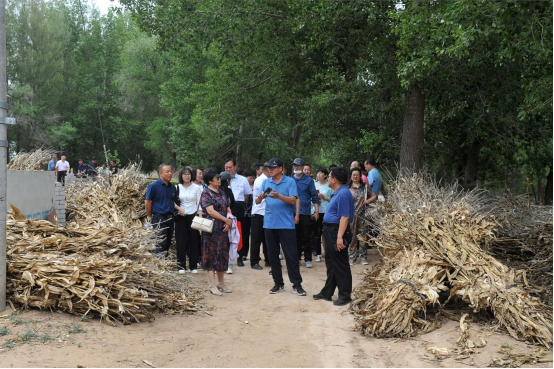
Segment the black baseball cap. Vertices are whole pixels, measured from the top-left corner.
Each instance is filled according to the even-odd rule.
[[[295,158],[293,162],[292,161],[292,165],[296,165],[301,166],[305,165],[305,161],[303,159],[299,158]]]
[[[281,159],[277,158],[273,158],[269,160],[266,166],[269,168],[281,167],[285,164],[284,163]]]

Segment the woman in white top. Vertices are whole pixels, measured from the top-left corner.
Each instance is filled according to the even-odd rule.
[[[186,258],[188,255],[189,265],[189,271],[194,274],[198,273],[197,269],[198,253],[198,244],[200,237],[199,232],[191,228],[192,221],[199,212],[199,204],[201,197],[202,187],[192,182],[192,176],[193,170],[189,167],[185,167],[180,170],[178,175],[179,183],[177,187],[179,199],[179,204],[178,215],[175,216],[175,229],[177,256],[178,265],[180,274],[184,274],[186,269]]]

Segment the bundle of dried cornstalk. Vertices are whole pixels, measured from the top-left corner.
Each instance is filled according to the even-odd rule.
[[[140,164],[132,164],[120,170],[118,175],[106,178],[100,176],[93,180],[91,178],[73,181],[66,186],[66,215],[68,223],[74,221],[80,225],[128,227],[142,226],[146,218],[146,213],[144,203],[145,194],[149,183],[140,172]]]
[[[432,178],[422,175],[398,176],[391,188],[376,244],[381,248],[382,261],[366,274],[363,282],[356,288],[351,308],[357,320],[357,327],[365,334],[377,337],[407,337],[431,331],[439,326],[438,314],[427,314],[428,305],[433,305],[440,310],[451,300],[457,299],[467,303],[473,312],[491,310],[499,324],[517,339],[534,341],[548,346],[552,341],[552,309],[530,294],[524,272],[512,269],[502,264],[479,246],[495,236],[493,232],[499,226],[492,213],[493,209],[481,193],[460,191],[455,185],[440,187]]]
[[[20,152],[15,156],[12,159],[8,164],[7,169],[10,170],[46,170],[48,163],[55,151],[50,149],[45,149],[39,148],[28,153]]]
[[[153,319],[155,312],[167,313],[197,311],[196,303],[200,296],[200,291],[189,287],[184,280],[178,277],[171,262],[154,256],[150,253],[157,241],[155,234],[140,227],[85,226],[72,223],[65,227],[54,225],[46,221],[24,219],[18,210],[14,209],[9,215],[8,223],[7,248],[8,278],[7,289],[11,301],[27,307],[46,309],[58,309],[74,314],[100,317],[108,321],[119,320],[126,324],[143,320]]]

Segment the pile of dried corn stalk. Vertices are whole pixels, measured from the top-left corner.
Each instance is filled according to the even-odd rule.
[[[55,151],[50,149],[43,149],[39,148],[28,153],[22,152],[18,153],[8,164],[7,169],[10,170],[46,170],[48,163],[53,155],[55,154]]]
[[[494,230],[500,226],[492,214],[493,209],[477,191],[463,192],[454,185],[441,187],[429,177],[422,175],[399,176],[391,188],[376,244],[381,248],[382,261],[366,274],[363,282],[356,288],[351,308],[356,317],[357,327],[363,334],[379,337],[407,337],[431,331],[440,325],[437,314],[428,314],[428,305],[435,305],[439,310],[452,300],[460,300],[468,304],[474,313],[490,309],[498,323],[517,339],[533,341],[549,346],[552,341],[552,309],[530,294],[524,272],[512,269],[504,265],[482,249],[481,245],[494,237]]]
[[[527,279],[545,303],[552,305],[553,247],[553,221],[552,206],[529,206],[527,196],[504,196],[498,199],[495,214],[501,226],[494,237],[483,247],[507,265],[515,268],[525,270]]]
[[[189,287],[186,281],[177,275],[174,262],[154,256],[152,252],[157,242],[155,232],[144,230],[142,222],[146,216],[144,208],[144,197],[148,184],[139,173],[140,166],[132,165],[109,179],[77,180],[67,186],[66,197],[68,224],[64,227],[46,221],[28,220],[15,208],[10,212],[8,220],[7,249],[8,275],[8,291],[11,301],[27,307],[62,310],[73,314],[99,316],[107,321],[118,320],[126,324],[143,320],[153,319],[156,312],[179,313],[199,310],[196,304],[201,295],[200,291]]]
[[[146,213],[144,204],[145,194],[149,183],[140,172],[140,164],[132,164],[120,170],[118,175],[107,178],[99,176],[94,180],[90,178],[73,181],[66,186],[66,214],[68,223],[74,221],[80,225],[97,226],[109,226],[127,227],[142,226],[146,218]]]

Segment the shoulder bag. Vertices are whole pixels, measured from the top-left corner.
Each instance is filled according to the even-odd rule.
[[[376,205],[372,203],[365,206],[364,217],[367,220],[375,220],[379,215],[378,209]],[[365,184],[365,188],[364,193],[366,201],[367,199],[367,192],[368,184]]]
[[[212,233],[213,230],[214,220],[201,217],[197,215],[193,218],[193,220],[191,224],[191,228],[197,230],[202,231],[200,232]],[[197,208],[197,213],[200,206],[201,200],[200,201]],[[210,192],[210,196],[213,198],[212,194]],[[211,191],[208,187],[207,191]]]

